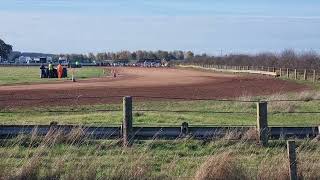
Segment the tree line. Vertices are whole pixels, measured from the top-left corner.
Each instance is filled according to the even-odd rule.
[[[121,61],[142,60],[169,60],[167,61],[174,60],[182,60],[189,59],[193,58],[194,54],[194,53],[190,51],[186,51],[186,52],[178,50],[174,51],[164,51],[160,50],[156,51],[152,51],[139,50],[137,51],[129,52],[131,51],[110,52],[106,52],[94,54],[95,53],[83,54],[62,54],[56,55],[55,59],[56,58],[60,57],[64,57],[70,60],[76,60],[82,62],[88,62],[110,60],[117,61]]]
[[[130,52],[131,51],[110,52],[82,54],[62,54],[50,55],[54,61],[58,61],[59,57],[64,57],[70,61],[76,61],[90,63],[95,61],[100,62],[106,60],[120,61],[141,60],[177,60],[189,63],[208,64],[238,66],[262,66],[304,69],[320,69],[320,55],[314,51],[310,51],[301,53],[294,52],[296,51],[289,49],[283,51],[280,53],[272,53],[268,52],[251,55],[245,54],[231,54],[223,56],[212,56],[205,54],[195,54],[191,51],[182,51],[178,50],[174,51],[164,51],[160,50],[156,51],[149,51],[141,50]],[[22,53],[12,52],[12,46],[0,39],[0,55],[2,60],[11,58],[13,59],[17,58]],[[40,54],[38,53],[28,53],[31,54]]]
[[[294,52],[296,51],[289,49],[283,51],[280,53],[271,53],[269,52],[252,55],[244,54],[233,54],[222,56],[195,55],[195,56],[187,61],[185,61],[189,63],[208,64],[222,65],[237,66],[250,66],[281,67],[285,68],[308,69],[320,69],[320,55],[314,51],[310,51],[301,53]]]
[[[0,56],[4,59],[12,61],[18,58],[23,55],[24,56],[36,57],[43,56],[49,56],[53,58],[53,61],[58,61],[59,57],[63,57],[71,61],[76,61],[89,63],[94,61],[98,61],[111,60],[115,61],[119,60],[119,61],[142,60],[181,60],[193,58],[194,53],[190,51],[183,51],[179,50],[171,51],[165,51],[161,50],[155,51],[150,51],[140,50],[131,52],[129,51],[109,52],[105,52],[94,54],[95,53],[81,54],[54,54],[32,53],[23,53],[16,51],[12,52],[12,46],[8,44],[4,43],[4,41],[0,39]]]
[[[9,54],[12,52],[12,46],[10,44],[6,44],[1,38],[0,41],[0,57],[1,57],[0,59],[7,59]]]

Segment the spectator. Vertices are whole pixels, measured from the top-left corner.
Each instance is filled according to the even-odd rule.
[[[40,78],[45,78],[46,76],[46,69],[44,65],[45,64],[41,64],[40,69],[41,71]]]
[[[49,73],[48,78],[53,78],[54,74],[53,69],[53,64],[50,62],[48,66]]]
[[[59,65],[57,67],[58,78],[61,79],[62,77],[63,72],[63,68],[60,62]]]

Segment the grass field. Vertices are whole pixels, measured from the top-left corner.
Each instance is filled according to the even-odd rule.
[[[284,141],[278,141],[270,142],[269,147],[261,147],[253,143],[243,140],[235,142],[224,139],[209,142],[192,140],[160,141],[161,140],[145,141],[137,141],[132,148],[123,149],[118,141],[92,141],[86,140],[82,141],[73,136],[73,139],[64,139],[58,136],[42,139],[33,136],[31,137],[20,137],[13,140],[1,141],[0,152],[1,157],[0,166],[0,178],[7,179],[21,179],[28,177],[27,179],[101,179],[194,179],[208,179],[212,174],[218,179],[239,179],[288,179],[288,168],[286,158],[286,148]],[[319,171],[320,165],[320,144],[316,141],[300,141],[298,144],[298,162],[299,174],[304,176],[305,179],[316,179],[320,177]]]
[[[58,81],[58,79],[40,79],[40,71],[39,67],[0,67],[0,85],[7,85],[18,84],[25,83],[23,84],[42,83],[47,83],[55,81]],[[103,75],[103,70],[102,68],[94,67],[84,67],[82,68],[76,69],[76,77],[81,79],[85,78],[98,77],[102,77]],[[69,68],[68,71],[68,78],[71,78],[71,72]]]
[[[134,102],[134,125],[142,125],[146,126],[157,125],[179,125],[183,122],[187,122],[191,125],[256,125],[256,103],[248,102],[191,101],[151,101],[149,102]],[[120,126],[122,119],[122,104],[113,104],[87,105],[77,106],[75,101],[75,106],[61,107],[26,108],[12,109],[4,109],[0,111],[0,124],[48,124],[52,121],[56,121],[60,124],[95,125],[98,126],[115,124]],[[272,126],[318,126],[320,123],[319,117],[320,111],[320,101],[285,102],[270,102],[268,105],[268,123]],[[304,92],[306,93],[287,95],[275,95],[267,97],[244,97],[239,99],[251,100],[264,99],[292,99],[309,100],[318,96],[317,92]],[[104,112],[102,110],[117,110],[119,111]],[[185,112],[169,112],[171,111],[187,111]],[[63,110],[69,112],[55,112]],[[155,110],[154,112],[148,110]]]

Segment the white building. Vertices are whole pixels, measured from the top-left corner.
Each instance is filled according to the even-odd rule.
[[[58,62],[59,63],[64,64],[62,65],[67,65],[68,63],[68,59],[65,57],[59,57]]]
[[[17,63],[23,64],[21,63],[27,63],[26,58],[25,56],[21,56],[17,59]]]
[[[19,61],[17,62],[22,64],[24,63],[28,63],[33,60],[32,59],[32,58],[27,56],[20,56],[17,61]]]
[[[48,62],[53,62],[53,58],[49,56],[46,57],[47,61]]]

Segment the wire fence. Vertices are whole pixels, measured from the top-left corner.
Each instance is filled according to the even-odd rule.
[[[242,111],[244,112],[238,111],[205,111],[185,110],[167,110],[147,109],[135,109],[137,110],[133,110],[133,112],[150,112],[169,113],[197,113],[216,114],[250,114],[254,115],[255,114],[254,112],[250,112]],[[122,110],[120,109],[118,110],[36,110],[37,113],[87,113],[106,112],[122,112]],[[35,111],[0,111],[1,114],[5,114],[9,113],[16,114],[23,114],[33,112]]]
[[[132,96],[135,100],[140,98],[145,99],[171,100],[192,101],[206,101],[219,102],[242,103],[250,103],[267,102],[271,103],[276,102],[307,102],[320,101],[320,99],[269,99],[271,100],[265,99],[250,100],[232,99],[227,99],[205,98],[196,98],[174,97],[150,96]],[[100,109],[91,108],[71,109],[66,110],[60,109],[51,109],[54,108],[60,108],[58,107],[47,108],[43,107],[39,109],[33,109],[29,111],[13,110],[9,110],[10,108],[4,108],[0,109],[0,113],[4,114],[5,113],[30,113],[34,112],[45,113],[83,113],[106,112],[121,112],[122,108],[119,106],[118,108]],[[180,106],[179,109],[173,109],[167,110],[169,109],[145,108],[134,108],[132,112],[148,112],[171,113],[195,113],[218,114],[255,114],[255,111],[237,111],[203,110],[191,110],[187,108],[183,109],[182,110]],[[0,103],[2,101],[37,101],[64,100],[69,100],[92,99],[100,99],[117,98],[121,99],[124,96],[78,96],[72,97],[67,97],[33,98],[20,98],[0,99]],[[269,113],[286,114],[320,114],[320,111],[301,111],[287,112],[275,111]]]
[[[152,99],[173,100],[194,101],[207,101],[228,102],[235,102],[250,103],[254,103],[263,101],[268,102],[274,102],[281,101],[286,102],[284,101],[291,102],[289,101],[299,102],[320,101],[320,99],[318,98],[297,99],[263,99],[251,100],[231,99],[227,99],[207,98],[193,98],[187,97],[189,98],[183,97],[173,97],[153,96],[131,96],[135,99],[140,99],[138,98],[147,99]],[[38,98],[8,98],[0,97],[0,102],[3,101],[40,101],[61,100],[71,100],[90,99],[102,99],[119,98],[123,98],[123,96],[77,96],[69,97],[71,96],[64,97],[59,96],[59,97]]]
[[[182,63],[184,64],[180,64],[180,66],[189,66],[202,68],[216,70],[235,72],[255,73],[262,74],[277,76],[282,77],[289,79],[312,81],[315,83],[319,81],[320,79],[320,71],[315,69],[298,69],[282,67],[259,66],[241,66],[221,65],[209,64],[187,63]]]

